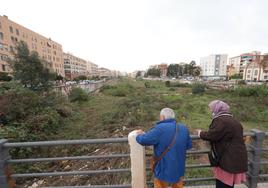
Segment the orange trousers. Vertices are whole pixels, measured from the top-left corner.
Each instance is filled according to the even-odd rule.
[[[154,181],[154,188],[168,188],[168,183],[155,178]],[[171,185],[172,188],[183,188],[183,181],[181,178],[180,181],[176,183],[172,184]]]

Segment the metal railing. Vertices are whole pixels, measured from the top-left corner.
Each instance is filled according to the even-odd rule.
[[[8,165],[12,165],[28,163],[45,162],[59,161],[82,160],[106,159],[125,158],[129,158],[129,153],[117,154],[82,156],[55,157],[20,159],[12,159],[9,153],[10,150],[14,148],[37,147],[70,145],[101,144],[113,144],[117,143],[122,144],[128,144],[128,138],[110,138],[108,139],[98,139],[76,140],[49,141],[31,142],[26,142],[10,143],[4,139],[0,140],[0,188],[8,188],[8,179],[5,170]],[[263,147],[264,142],[268,137],[268,132],[264,132],[254,129],[250,132],[244,133],[244,136],[250,136],[252,140],[248,147],[249,169],[247,175],[247,186],[250,188],[257,188],[258,181],[259,182],[268,180],[267,167],[265,173],[262,173],[262,167],[268,166],[268,148]],[[86,176],[93,176],[99,174],[108,174],[129,173],[131,172],[129,168],[120,168],[116,169],[95,170],[81,171],[46,172],[38,173],[16,173],[11,175],[12,178],[17,179],[21,178],[40,177],[75,176],[73,175]],[[99,185],[77,186],[80,188],[111,188],[116,187],[127,188],[131,188],[131,182],[124,185]],[[186,177],[185,182],[188,183],[214,180],[214,177],[208,177],[196,178]],[[186,164],[187,171],[196,168],[209,168],[211,164]],[[191,150],[187,152],[187,156],[206,154],[210,151],[206,149],[204,150]],[[67,188],[71,186],[50,187],[48,188]],[[193,140],[198,140],[198,136],[191,136]],[[262,154],[266,154],[266,160],[262,158]],[[148,186],[152,185],[152,182],[148,182]]]

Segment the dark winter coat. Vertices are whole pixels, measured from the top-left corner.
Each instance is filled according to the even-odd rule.
[[[212,120],[212,122],[209,131],[201,131],[200,135],[201,139],[209,141],[215,144],[217,154],[219,155],[222,154],[219,163],[219,167],[226,171],[230,173],[241,173],[247,171],[247,153],[243,138],[243,128],[241,124],[234,118],[232,116],[222,115]]]

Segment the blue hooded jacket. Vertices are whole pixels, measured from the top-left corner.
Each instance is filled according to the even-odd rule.
[[[157,163],[155,167],[154,174],[155,178],[170,183],[177,183],[184,174],[185,170],[186,150],[191,149],[192,147],[192,141],[188,130],[185,125],[181,124],[177,125],[176,120],[174,119],[167,119],[157,123],[154,128],[153,128],[146,133],[137,136],[136,141],[140,144],[144,146],[148,146],[153,145],[154,147],[154,155],[159,157],[163,151],[167,148],[172,141],[174,134],[176,131],[176,125],[178,126],[178,130],[175,144],[174,144],[162,159]]]

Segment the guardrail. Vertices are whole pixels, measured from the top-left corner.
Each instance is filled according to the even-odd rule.
[[[79,160],[107,159],[118,158],[130,158],[130,153],[101,155],[85,156],[74,156],[62,157],[42,158],[16,159],[12,159],[9,153],[10,149],[16,148],[54,146],[68,145],[103,144],[109,144],[113,143],[128,144],[128,138],[110,138],[108,139],[99,139],[77,140],[48,141],[32,142],[26,142],[10,143],[4,139],[0,140],[0,188],[9,188],[8,183],[9,179],[6,175],[5,171],[8,165],[17,164],[30,163],[43,162]],[[268,136],[268,132],[264,132],[254,129],[249,132],[244,133],[244,136],[250,136],[252,140],[248,146],[249,168],[247,175],[248,176],[246,185],[250,188],[257,188],[258,182],[267,181],[268,179],[267,168],[264,174],[262,167],[268,166],[268,148],[264,148],[263,145]],[[132,165],[131,168],[126,168],[99,170],[79,171],[57,172],[28,173],[16,173],[11,175],[12,178],[17,179],[21,178],[40,177],[72,176],[76,175],[87,176],[92,176],[98,174],[131,173]],[[135,187],[130,181],[126,184],[122,185],[99,185],[77,186],[77,188],[110,188],[117,187],[126,188]],[[197,178],[186,177],[185,182],[187,183],[209,181],[214,180],[214,177]],[[196,168],[209,168],[211,164],[186,164],[187,171]],[[204,150],[192,150],[187,152],[187,156],[205,154],[210,150],[206,149]],[[51,188],[67,188],[71,186],[66,186],[62,187],[48,187]],[[193,140],[198,140],[198,136],[191,136]],[[152,182],[147,182],[148,187],[152,186]],[[266,160],[262,158],[262,154],[266,154]]]
[[[53,88],[57,91],[59,91],[67,95],[69,94],[71,90],[75,87],[79,87],[88,93],[91,93],[99,89],[109,82],[109,80],[101,80],[92,82],[84,83],[80,83],[68,85],[62,85],[56,86]]]

